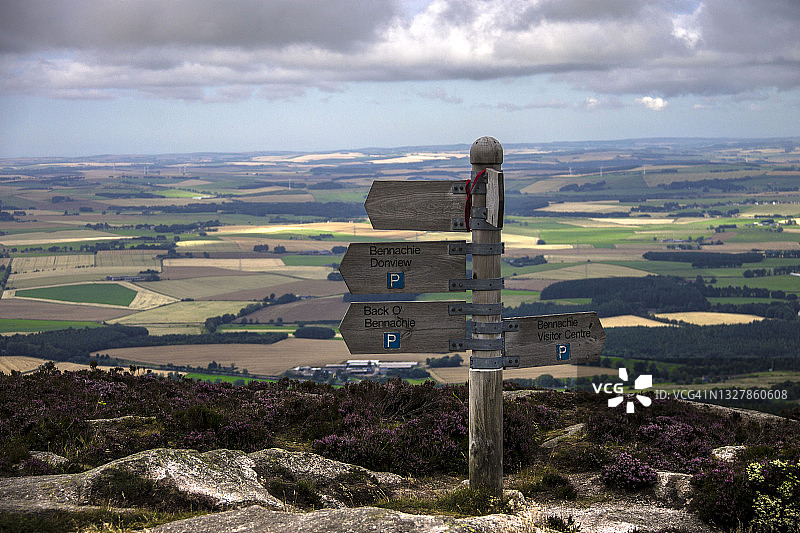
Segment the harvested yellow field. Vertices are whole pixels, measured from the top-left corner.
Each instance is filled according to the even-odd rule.
[[[266,273],[256,273],[249,275],[223,275],[163,280],[156,282],[148,283],[148,287],[159,292],[178,299],[189,298],[200,299],[250,290],[258,292],[268,288],[303,280],[321,281],[326,279],[331,270],[327,267],[291,267],[285,266]]]
[[[547,207],[539,209],[542,211],[557,212],[575,212],[598,213],[605,213],[619,211],[628,211],[629,207],[621,207],[618,201],[610,202],[570,202],[552,203]]]
[[[600,318],[601,324],[604,328],[623,327],[634,327],[638,326],[649,327],[658,327],[669,326],[669,324],[634,315],[622,315],[618,316]]]
[[[25,373],[34,371],[46,363],[50,362],[49,360],[31,357],[21,356],[0,356],[0,373],[9,374],[13,370]],[[90,370],[90,364],[80,364],[68,362],[54,362],[57,369],[61,371],[71,371]],[[108,372],[115,367],[99,365],[97,369]],[[152,373],[165,375],[169,372],[161,370],[151,370]],[[130,371],[127,367],[123,369]]]
[[[25,257],[18,257],[13,260],[13,273],[22,274],[45,271],[67,270],[71,269],[91,267],[95,267],[95,256],[92,254],[77,254],[73,255],[56,255]]]
[[[764,317],[747,314],[707,312],[677,312],[675,313],[667,313],[655,315],[660,318],[682,321],[688,323],[698,325],[743,324],[764,320]]]
[[[200,251],[217,252],[239,252],[243,249],[236,243],[231,241],[219,240],[199,239],[195,240],[178,241],[175,245],[183,251],[191,251],[196,252]]]
[[[177,299],[169,296],[146,289],[128,282],[117,282],[120,284],[137,291],[137,293],[133,301],[128,306],[130,309],[141,310],[151,309],[172,303],[177,301]]]
[[[236,313],[242,308],[251,303],[251,301],[180,301],[152,309],[146,310],[109,321],[111,323],[117,323],[129,325],[143,325],[141,326],[176,324],[202,324],[207,318],[228,313]]]
[[[503,379],[534,379],[542,375],[548,374],[556,378],[579,377],[588,377],[596,375],[608,375],[613,374],[613,370],[607,368],[586,366],[564,365],[552,365],[538,367],[515,369],[507,369],[503,371]],[[466,383],[469,378],[469,369],[467,365],[458,367],[432,368],[427,369],[435,380],[442,383]]]
[[[105,251],[98,251],[95,257],[95,265],[100,268],[109,267],[128,267],[132,270],[138,269],[141,270],[149,269],[161,271],[161,260],[157,258],[157,253],[152,250],[109,250]]]
[[[581,265],[575,265],[559,269],[549,270],[521,275],[513,277],[516,279],[539,279],[562,280],[571,280],[589,278],[616,277],[643,277],[651,274],[645,271],[628,267],[601,263],[586,263]]]
[[[10,374],[11,371],[28,372],[34,370],[46,362],[46,360],[24,356],[0,356],[0,373]]]
[[[299,193],[297,194],[271,194],[256,196],[239,197],[238,199],[242,201],[273,203],[280,202],[292,202],[297,203],[314,202],[315,198],[309,193]]]
[[[88,230],[63,230],[65,231],[47,232],[36,232],[10,235],[0,236],[0,244],[11,247],[28,246],[62,243],[81,241],[129,239],[133,237],[120,236],[115,234],[98,231]]]
[[[242,344],[179,346],[160,346],[104,350],[99,353],[144,363],[186,365],[206,367],[213,361],[226,366],[233,363],[240,368],[246,368],[251,373],[270,375],[277,375],[297,366],[321,366],[338,363],[354,358],[349,352],[344,342],[338,339],[321,340],[289,338],[277,343],[266,345]],[[425,361],[425,354],[399,354],[391,356],[391,360],[402,361]]]
[[[254,272],[261,272],[275,270],[275,268],[283,268],[286,266],[280,258],[244,258],[240,259],[232,258],[170,258],[162,260],[165,267],[210,267],[230,270],[234,270]]]
[[[556,178],[554,179],[543,179],[529,185],[521,189],[522,194],[533,194],[558,191],[563,186],[574,183],[576,184],[584,180],[577,180],[573,178]]]
[[[687,223],[690,221],[697,221],[697,218],[681,217],[680,219],[666,218],[657,218],[633,217],[631,218],[603,218],[599,219],[593,218],[590,220],[596,223],[603,224],[610,224],[605,227],[612,227],[615,225],[633,226],[642,225],[659,225],[681,223]]]

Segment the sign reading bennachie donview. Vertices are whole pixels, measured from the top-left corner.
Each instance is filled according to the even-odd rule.
[[[519,368],[550,365],[588,362],[597,360],[604,344],[606,336],[596,312],[574,313],[513,318],[505,320],[518,322],[519,327],[504,333],[505,355],[519,357]]]
[[[466,255],[449,255],[451,241],[431,241],[429,242],[402,242],[356,243],[350,244],[338,268],[352,294],[448,292],[450,279],[464,279],[466,275]]]
[[[365,208],[374,229],[400,229],[424,231],[468,231],[464,223],[467,198],[463,181],[374,181],[365,202]]]
[[[462,315],[450,316],[449,305],[462,302],[443,301],[437,302],[417,302],[384,301],[380,302],[352,302],[340,325],[340,332],[351,354],[422,353],[450,353],[450,339],[463,338],[466,325],[466,317]]]

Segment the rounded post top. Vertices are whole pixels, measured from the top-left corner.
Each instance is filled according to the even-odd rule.
[[[470,151],[470,163],[474,165],[499,165],[503,163],[503,149],[501,144],[494,138],[487,135],[476,140],[472,145]]]

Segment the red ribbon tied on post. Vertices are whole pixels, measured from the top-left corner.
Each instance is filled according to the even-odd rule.
[[[465,210],[465,220],[466,230],[470,232],[470,224],[472,201],[472,192],[479,179],[486,174],[486,168],[476,174],[472,179],[466,179],[466,190],[467,198]]]

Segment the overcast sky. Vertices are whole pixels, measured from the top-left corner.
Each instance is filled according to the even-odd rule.
[[[213,151],[287,150],[305,151],[429,144],[471,143],[476,137],[491,135],[506,143],[658,137],[765,137],[800,136],[800,0],[94,0],[0,0],[0,157]]]

